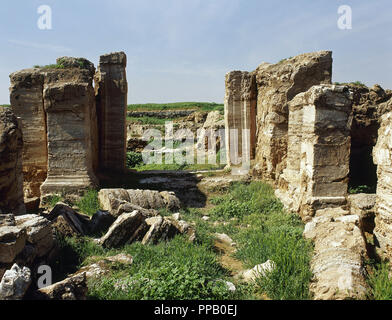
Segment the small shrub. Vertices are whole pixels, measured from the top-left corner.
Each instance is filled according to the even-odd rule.
[[[46,198],[44,202],[44,204],[50,206],[48,207],[53,208],[58,202],[62,202],[63,201],[63,197],[60,195],[54,194],[56,195],[51,195]]]
[[[392,279],[390,275],[391,271],[389,264],[390,263],[384,262],[376,266],[374,266],[372,271],[368,278],[368,282],[370,287],[370,298],[377,300],[392,300]]]
[[[127,165],[129,168],[133,168],[138,166],[139,165],[143,163],[143,158],[141,153],[130,151],[132,152],[127,152]]]
[[[80,208],[81,212],[91,216],[95,213],[100,209],[100,205],[98,199],[98,191],[94,190],[89,190],[84,193],[84,194],[80,201],[77,202],[77,206]]]

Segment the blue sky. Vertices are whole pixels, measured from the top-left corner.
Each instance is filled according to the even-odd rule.
[[[334,59],[333,72],[333,81],[343,82],[360,80],[368,85],[378,83],[386,88],[392,88],[392,2],[388,0],[370,1],[366,0],[269,0],[110,0],[66,0],[9,0],[1,2],[0,19],[0,103],[8,103],[9,74],[20,69],[53,63],[58,56],[84,57],[97,64],[101,54],[117,51],[125,51],[128,57],[127,73],[129,86],[128,103],[191,101],[209,101],[222,102],[224,95],[224,74],[232,70],[253,70],[262,62],[276,62],[284,58],[306,52],[322,50],[332,50]],[[337,27],[338,7],[343,4],[350,5],[353,11],[353,30],[341,30]],[[37,8],[41,5],[49,5],[52,9],[53,30],[39,30],[37,26],[38,15]]]

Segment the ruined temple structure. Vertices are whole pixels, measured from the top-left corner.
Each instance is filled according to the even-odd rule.
[[[21,119],[24,145],[23,152],[24,191],[26,200],[38,198],[49,194],[74,192],[78,193],[82,190],[99,185],[97,174],[108,169],[121,172],[125,170],[125,149],[126,145],[125,118],[127,85],[125,72],[126,56],[123,52],[102,55],[97,73],[93,64],[86,59],[65,57],[59,58],[56,65],[22,70],[11,74],[10,98],[12,110]],[[94,77],[96,82],[94,91]]]
[[[314,276],[310,288],[315,299],[332,299],[363,298],[366,291],[365,272],[363,262],[368,255],[366,237],[373,236],[380,254],[392,259],[392,91],[383,89],[378,85],[369,88],[359,83],[331,84],[332,74],[332,54],[329,50],[301,55],[283,60],[276,64],[263,63],[253,72],[231,71],[226,76],[225,117],[227,152],[230,167],[240,166],[247,151],[251,156],[251,173],[254,177],[268,181],[274,186],[276,194],[288,210],[299,214],[306,224],[304,236],[314,242],[315,250],[311,265]],[[348,186],[377,185],[377,194],[348,195]],[[229,129],[238,129],[238,134],[229,133]]]

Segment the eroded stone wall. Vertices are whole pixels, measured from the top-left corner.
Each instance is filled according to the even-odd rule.
[[[100,167],[105,170],[124,171],[126,166],[126,139],[127,135],[126,120],[128,86],[126,76],[126,56],[124,52],[118,52],[101,56],[97,72],[95,78],[96,85],[95,90],[96,94],[98,121],[98,126],[100,129],[99,140],[100,138],[99,163]]]
[[[390,259],[392,258],[392,112],[388,112],[381,117],[381,126],[378,132],[378,138],[377,143],[373,151],[374,161],[377,166],[378,183],[377,185],[376,216],[374,234],[377,240],[377,244],[383,253]]]
[[[323,84],[330,84],[332,75],[332,53],[329,51],[322,51],[318,52],[303,54],[295,57],[287,59],[276,64],[263,63],[256,70],[256,76],[258,93],[257,104],[257,135],[256,158],[257,165],[256,170],[260,171],[261,175],[264,179],[273,181],[278,178],[285,166],[285,156],[287,152],[288,108],[288,102],[298,94],[307,90],[314,85]]]
[[[350,145],[350,137],[352,97],[347,87],[330,85],[314,86],[306,92],[298,94],[289,104],[290,114],[289,118],[288,133],[287,167],[283,171],[278,183],[279,188],[277,194],[289,209],[300,213],[304,220],[314,215],[314,210],[344,204],[346,201],[349,169]]]
[[[26,69],[11,74],[10,100],[12,109],[16,116],[22,119],[22,127],[24,144],[23,149],[23,165],[24,187],[24,193],[26,198],[40,197],[40,186],[45,181],[47,173],[47,146],[46,117],[43,102],[43,89],[44,75],[40,69]]]
[[[96,121],[94,90],[92,84],[95,68],[89,61],[83,59],[84,67],[79,68],[80,59],[76,60],[69,59],[65,69],[51,69],[45,73],[43,97],[47,121],[48,161],[48,173],[47,178],[41,188],[41,194],[68,192],[79,192],[85,189],[96,186],[98,182],[93,169],[97,159],[96,153],[98,136],[98,132],[94,128]],[[60,58],[62,62],[66,58]]]
[[[26,210],[23,199],[23,185],[22,162],[22,154],[23,142],[21,124],[9,108],[0,108],[0,213],[24,214]]]

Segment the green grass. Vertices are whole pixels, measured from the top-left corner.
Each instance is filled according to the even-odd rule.
[[[163,242],[157,245],[143,245],[139,243],[135,243],[116,250],[107,250],[96,244],[87,238],[60,238],[59,242],[61,250],[56,268],[58,275],[76,271],[80,267],[89,263],[89,257],[96,256],[103,257],[120,253],[130,254],[133,258],[132,265],[115,264],[109,275],[90,280],[88,286],[89,290],[88,294],[90,299],[109,300],[153,300],[160,299],[164,300],[181,299],[231,299],[246,298],[248,293],[246,286],[240,286],[235,293],[230,293],[224,283],[216,280],[228,278],[227,273],[218,263],[216,254],[211,250],[211,243],[192,243],[182,236],[178,236],[169,242]]]
[[[59,202],[63,202],[64,200],[62,196],[60,195],[54,194],[56,195],[51,195],[46,198],[44,204],[50,206],[48,207],[52,208]]]
[[[8,108],[11,106],[8,104],[0,104],[0,107],[4,108]]]
[[[268,185],[261,182],[253,182],[249,184],[237,183],[230,186],[229,193],[211,200],[217,206],[210,210],[210,215],[213,219],[231,222],[227,225],[221,228],[220,232],[225,232],[231,236],[237,244],[237,250],[236,257],[242,261],[249,269],[270,259],[276,263],[276,269],[264,278],[258,278],[256,284],[259,291],[267,294],[269,298],[278,300],[285,299],[310,299],[309,284],[312,275],[310,269],[310,262],[312,250],[312,243],[303,239],[302,234],[304,226],[298,216],[285,212],[281,203],[274,195],[273,189]]]
[[[354,81],[352,82],[335,82],[332,84],[339,85],[354,85],[362,87],[368,87],[365,84],[360,81]]]
[[[167,122],[171,122],[175,120],[171,118],[165,118],[147,117],[127,117],[127,121],[134,123],[146,125],[160,125],[164,126],[166,123]]]
[[[369,299],[380,300],[392,300],[392,279],[390,276],[391,270],[389,262],[383,262],[372,266],[372,270],[368,278],[368,283],[370,288],[369,293]]]
[[[132,104],[128,105],[128,111],[146,111],[169,110],[188,109],[192,109],[200,111],[213,111],[217,110],[219,111],[223,111],[223,104],[203,102],[177,102],[175,103],[159,103],[136,104]]]
[[[206,159],[205,163],[197,163],[197,155],[195,155],[194,163],[176,163],[175,158],[171,161],[175,163],[165,163],[165,156],[162,157],[162,163],[155,163],[145,164],[143,161],[142,154],[135,152],[127,152],[127,165],[130,169],[134,169],[138,171],[188,171],[211,170],[216,170],[224,168],[226,164],[220,164],[220,152],[218,151],[217,155],[216,164],[209,164]],[[173,141],[173,148],[176,150],[181,142],[177,141]],[[164,141],[162,141],[162,146],[164,146]]]
[[[371,186],[367,185],[361,185],[357,186],[349,186],[348,191],[349,194],[352,194],[367,193],[369,194],[376,193],[376,190],[377,186],[375,185]]]
[[[83,196],[76,204],[80,209],[81,212],[90,216],[94,214],[100,209],[100,205],[98,199],[98,191],[96,190],[87,190],[84,194]]]

